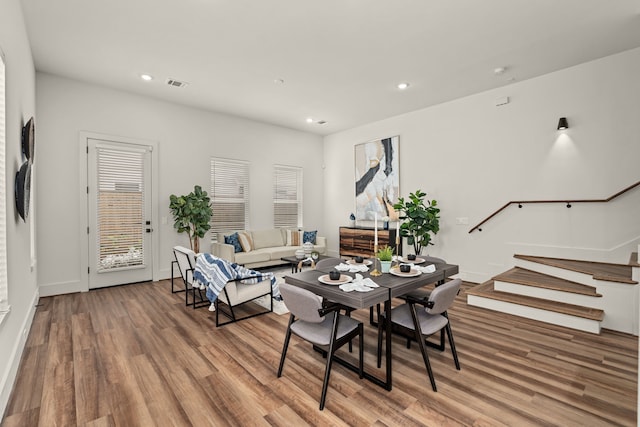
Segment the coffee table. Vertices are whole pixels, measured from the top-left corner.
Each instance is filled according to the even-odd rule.
[[[299,260],[296,256],[289,256],[287,257],[282,257],[281,260],[285,261],[291,265],[291,272],[294,273],[301,271],[303,266],[310,266],[315,265],[310,261]],[[331,258],[331,257],[324,255],[320,255],[316,260],[316,262],[324,259]]]

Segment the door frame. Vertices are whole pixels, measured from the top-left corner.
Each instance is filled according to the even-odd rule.
[[[89,196],[87,190],[89,184],[88,169],[88,157],[87,148],[89,139],[95,139],[118,143],[145,145],[151,147],[151,223],[153,228],[151,249],[152,275],[152,281],[159,280],[159,255],[158,244],[160,227],[159,223],[158,202],[159,198],[158,185],[159,178],[158,155],[158,143],[155,141],[111,135],[85,131],[80,131],[78,148],[79,158],[79,177],[80,223],[79,227],[80,247],[80,276],[81,292],[89,291],[89,236],[88,232],[89,222]]]

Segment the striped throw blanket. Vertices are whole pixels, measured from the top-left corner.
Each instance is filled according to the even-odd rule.
[[[206,295],[212,304],[229,281],[239,280],[244,284],[254,284],[266,280],[270,280],[274,299],[280,299],[280,292],[276,282],[276,276],[272,273],[261,273],[257,271],[248,269],[235,263],[231,263],[207,253],[198,256],[194,273],[194,279],[207,288]]]

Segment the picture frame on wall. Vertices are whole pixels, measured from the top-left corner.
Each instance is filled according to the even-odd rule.
[[[378,221],[386,217],[391,221],[398,220],[398,215],[393,208],[393,204],[397,202],[399,195],[399,136],[393,136],[355,145],[355,195],[356,207],[355,212],[356,220],[373,220],[377,217]]]

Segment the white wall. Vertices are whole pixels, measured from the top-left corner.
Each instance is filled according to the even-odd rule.
[[[160,218],[167,217],[167,224],[155,224],[154,238],[159,250],[159,279],[170,276],[171,247],[177,244],[188,245],[186,234],[178,234],[172,227],[173,222],[168,207],[170,194],[187,194],[196,183],[208,190],[210,185],[210,156],[247,160],[251,163],[250,180],[251,229],[272,228],[272,172],[274,164],[294,165],[304,168],[304,221],[306,229],[317,229],[324,235],[322,219],[323,187],[321,163],[322,153],[322,137],[236,117],[191,108],[37,72],[38,148],[38,248],[39,270],[38,281],[42,295],[87,290],[87,277],[80,270],[81,258],[80,239],[86,239],[86,231],[78,225],[84,222],[80,217],[79,146],[79,132],[84,131],[154,141],[159,145],[159,174],[157,207]]]
[[[330,251],[338,252],[338,226],[347,224],[349,212],[354,210],[354,172],[353,145],[376,139],[400,134],[400,187],[402,196],[419,189],[438,201],[441,209],[441,230],[428,252],[460,265],[461,278],[481,282],[513,265],[512,254],[522,253],[581,258],[626,263],[640,236],[640,187],[609,204],[574,204],[570,210],[562,205],[528,205],[521,209],[513,206],[485,225],[482,232],[467,233],[472,227],[510,200],[589,199],[605,199],[640,179],[640,48],[540,77],[330,135],[325,138],[325,227],[329,232]],[[570,129],[564,133],[556,131],[558,118],[568,117]],[[496,107],[496,99],[509,96],[510,104]],[[456,225],[456,218],[468,218],[469,225]]]
[[[0,47],[5,54],[6,74],[6,175],[7,190],[6,199],[7,214],[8,300],[11,309],[0,325],[0,414],[4,413],[13,384],[26,339],[26,332],[30,327],[38,297],[38,289],[36,285],[36,272],[31,270],[31,262],[30,249],[31,233],[29,222],[25,223],[16,213],[13,189],[16,172],[24,160],[21,153],[21,128],[30,117],[35,115],[35,72],[31,53],[19,0],[3,0],[0,9]]]

